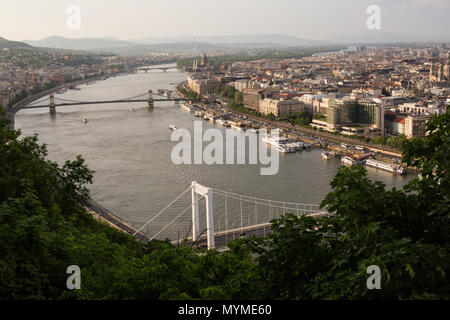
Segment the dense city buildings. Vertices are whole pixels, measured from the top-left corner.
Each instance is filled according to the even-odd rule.
[[[163,62],[167,60],[167,56],[154,56],[128,57],[109,54],[96,54],[78,51],[73,51],[50,49],[40,49],[29,47],[31,48],[6,48],[0,49],[0,104],[5,108],[26,95],[78,80],[88,79],[96,77],[104,77],[121,72],[131,71],[133,67],[154,63],[159,61]]]
[[[204,53],[200,67],[196,60],[188,77],[188,84],[191,90],[205,96],[215,96],[217,87],[224,86],[232,86],[242,93],[242,106],[250,110],[280,118],[306,111],[314,115],[310,125],[318,129],[350,135],[358,134],[372,137],[377,136],[404,135],[408,137],[424,135],[424,124],[431,115],[444,113],[446,107],[450,102],[450,52],[447,45],[432,45],[404,46],[362,46],[331,53],[322,53],[298,59],[264,59],[246,62],[235,62],[228,65],[212,66]]]

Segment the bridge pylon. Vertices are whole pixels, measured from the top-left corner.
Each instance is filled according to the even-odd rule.
[[[192,238],[193,242],[197,241],[200,234],[199,225],[199,209],[198,205],[199,195],[205,197],[206,205],[206,224],[207,230],[206,230],[208,250],[215,248],[214,224],[213,207],[213,193],[211,188],[205,187],[193,181],[191,187],[192,185],[192,226],[193,236]]]
[[[49,96],[50,100],[49,106],[50,112],[50,114],[54,115],[55,113],[56,115],[55,99],[54,95],[52,94]]]
[[[154,104],[152,91],[150,88],[147,93],[147,109],[150,109],[154,107]]]
[[[7,110],[7,118],[9,121],[9,125],[10,129],[14,130],[15,120],[15,116],[13,111],[8,107]]]

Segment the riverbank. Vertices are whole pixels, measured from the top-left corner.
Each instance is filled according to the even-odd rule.
[[[141,232],[136,231],[138,230],[102,206],[98,203],[91,199],[86,207],[86,211],[90,213],[97,221],[105,222],[112,227],[118,230],[131,235],[134,235],[137,232],[136,238],[142,241],[146,241],[150,240],[148,236]]]
[[[320,131],[277,121],[273,121],[238,111],[233,109],[222,103],[221,108],[226,112],[227,116],[233,118],[233,120],[246,123],[249,127],[253,127],[255,123],[261,127],[274,128],[280,129],[281,134],[295,141],[301,141],[314,147],[331,150],[337,152],[341,155],[349,155],[358,157],[365,153],[355,148],[361,145],[367,151],[374,153],[373,159],[393,164],[401,164],[402,153],[398,150],[387,147],[375,146],[369,143]],[[223,115],[210,105],[200,102],[199,104],[204,111],[216,115]],[[179,89],[180,86],[187,90],[186,83],[183,82],[174,87],[178,95],[185,97]],[[344,144],[346,147],[341,146]]]
[[[148,66],[152,66],[165,65],[167,64],[145,64],[147,65],[137,66],[130,70],[116,72],[116,73],[107,74],[103,74],[96,76],[65,83],[50,89],[44,90],[27,97],[15,103],[11,106],[5,108],[8,118],[11,122],[14,129],[14,118],[15,114],[19,111],[25,106],[45,96],[53,94],[63,89],[67,89],[92,82],[106,80],[113,77],[131,74],[135,72],[138,68]]]

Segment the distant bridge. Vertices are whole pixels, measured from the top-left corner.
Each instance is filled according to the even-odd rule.
[[[49,108],[51,114],[56,113],[56,107],[67,106],[86,105],[103,104],[124,103],[143,102],[147,102],[147,108],[153,108],[155,102],[159,102],[172,101],[174,102],[185,101],[188,99],[182,98],[169,96],[163,98],[163,96],[158,94],[154,94],[152,90],[150,90],[146,93],[131,97],[121,99],[109,100],[85,101],[81,101],[71,100],[60,98],[55,97],[52,93],[47,99],[38,101],[27,105],[20,105],[15,108],[8,110],[8,118],[13,120],[14,114],[21,110],[26,109]],[[154,99],[154,95],[162,97]],[[50,102],[47,104],[43,104],[41,103],[48,101]]]
[[[173,67],[145,67],[137,68],[138,71],[145,71],[146,73],[151,70],[160,70],[164,72],[171,69],[179,69],[175,66],[171,66]]]

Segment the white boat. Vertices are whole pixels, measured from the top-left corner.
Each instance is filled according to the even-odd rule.
[[[82,119],[83,123],[87,123],[88,122],[87,118],[83,117]]]
[[[331,158],[331,156],[328,152],[324,151],[325,152],[321,152],[321,157],[326,160],[332,159]]]
[[[229,126],[229,125],[227,121],[227,120],[222,119],[218,119],[217,118],[216,123],[221,125],[224,126]]]
[[[365,164],[372,167],[381,169],[396,174],[403,175],[407,173],[407,171],[404,167],[400,166],[401,165],[387,163],[379,161],[372,159],[365,159]]]
[[[345,156],[341,158],[341,160],[344,164],[355,165],[359,163],[354,159],[348,156]]]
[[[280,137],[267,137],[262,139],[262,141],[272,146],[277,150],[281,152],[286,153],[296,152],[296,150],[290,146],[288,144],[289,140],[288,138]]]
[[[283,153],[293,153],[296,151],[290,147],[286,145],[277,145],[275,146],[274,144],[274,148],[279,151]]]
[[[299,151],[303,150],[303,144],[299,144],[298,142],[289,142],[291,143],[286,143],[285,145],[295,151]]]
[[[133,109],[135,108],[130,107],[129,111],[130,110],[132,112],[136,111]]]
[[[173,125],[169,125],[169,129],[173,131],[177,130],[177,127]]]
[[[289,140],[288,138],[280,137],[265,137],[267,138],[263,138],[262,141],[268,144],[273,145],[285,144],[285,143],[289,142]]]
[[[305,144],[303,142],[299,141],[298,142],[294,142],[294,144],[296,144],[299,151],[303,150],[305,148]]]

